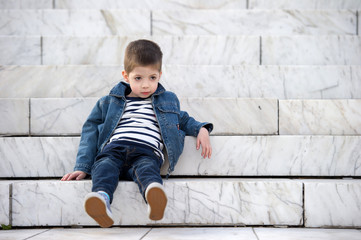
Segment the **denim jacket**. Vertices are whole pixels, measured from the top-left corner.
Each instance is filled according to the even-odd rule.
[[[108,142],[122,117],[126,104],[126,100],[125,96],[131,92],[129,84],[120,81],[110,92],[110,94],[99,99],[83,126],[82,130],[80,143],[76,160],[75,171],[82,171],[91,175],[91,169],[94,163],[96,157]],[[201,127],[206,127],[210,133],[213,128],[213,124],[209,123],[201,123],[189,116],[187,112],[180,110],[180,105],[177,96],[173,93],[165,90],[161,84],[158,84],[158,88],[151,98],[153,107],[160,129],[169,163],[168,175],[172,172],[183,150],[185,135],[193,136],[197,136]]]

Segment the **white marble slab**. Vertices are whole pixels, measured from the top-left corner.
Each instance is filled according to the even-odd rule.
[[[359,179],[355,180],[344,180],[314,181],[306,182],[304,183],[305,189],[305,226],[308,227],[361,227],[361,182]]]
[[[304,34],[310,35],[339,34],[357,34],[357,20],[356,11],[349,11],[321,10],[316,11],[308,10],[212,10],[192,10],[184,11],[157,10],[152,12],[152,30],[153,34],[194,35],[260,35],[281,35]]]
[[[357,36],[343,36],[268,36],[262,37],[262,64],[279,65],[361,65],[361,60],[360,56],[361,54],[361,37]]]
[[[260,42],[260,38],[255,36],[181,36],[177,37],[173,36],[157,36],[117,37],[114,36],[110,37],[43,37],[43,59],[44,65],[88,64],[104,65],[109,64],[123,64],[124,54],[124,50],[129,42],[142,38],[153,40],[159,44],[163,53],[163,64],[211,65],[224,64],[259,64],[260,51],[259,46]]]
[[[0,138],[0,177],[60,177],[73,170],[79,143],[79,138],[61,138],[47,137],[43,138],[31,137],[17,137],[15,138]]]
[[[44,9],[53,8],[53,0],[0,0],[0,9]]]
[[[289,99],[332,99],[339,98],[348,99],[361,98],[361,73],[361,66],[285,66],[225,65],[163,65],[161,83],[167,90],[175,92],[178,97],[216,97],[239,98],[266,98]],[[122,65],[115,65],[95,66],[91,65],[39,66],[15,66],[0,66],[0,98],[53,98],[100,97],[108,94],[111,88],[123,79],[120,72],[124,69]],[[219,84],[221,78],[223,84]]]
[[[176,180],[165,180],[164,186],[168,197],[168,205],[163,220],[156,222],[151,222],[147,215],[147,207],[135,183],[131,182],[120,182],[115,193],[112,209],[115,225],[136,225],[155,224],[166,225],[170,224],[185,225],[191,224],[216,225],[302,225],[302,183],[289,180],[268,180],[208,179],[204,180],[188,179],[189,180],[180,179]],[[91,181],[73,181],[69,182],[53,181],[38,181],[28,182],[14,183],[13,188],[13,226],[78,225],[96,225],[95,221],[87,216],[83,208],[83,198],[91,189]]]
[[[296,135],[360,135],[361,131],[361,99],[343,99],[339,100],[279,100],[279,131],[281,135],[289,135],[287,134]]]
[[[328,177],[341,176],[361,176],[359,147],[361,143],[361,136],[210,136],[213,149],[212,159],[202,159],[200,150],[196,151],[196,139],[192,137],[186,137],[184,150],[174,171],[171,176],[324,176]],[[23,137],[15,138],[0,138],[0,177],[6,178],[17,177],[60,177],[73,170],[79,143],[79,137],[44,137],[40,138],[36,137],[29,138]],[[163,176],[167,175],[168,165],[166,161],[162,169]]]
[[[275,0],[271,1],[267,0],[249,0],[249,8],[252,9],[361,9],[361,2],[358,0],[301,0],[303,1],[295,0]]]
[[[195,228],[154,228],[142,239],[147,240],[159,240],[163,239],[182,240],[205,240],[203,239],[214,240],[224,239],[231,240],[257,240],[257,238],[252,229],[253,228],[220,228],[216,227],[212,228],[202,228],[199,227]]]
[[[322,229],[300,228],[254,228],[255,234],[257,234],[258,240],[310,240],[314,239],[321,240],[339,240],[343,239],[352,240],[359,240],[361,237],[361,232],[355,229]]]
[[[86,240],[100,240],[98,239],[107,240],[140,240],[144,236],[152,229],[148,228],[122,228],[115,227],[106,229],[98,228],[83,228],[85,229],[54,228],[47,231],[30,239],[39,240],[46,240],[50,239],[55,240],[71,239]]]
[[[131,0],[122,0],[124,1],[113,0],[55,0],[55,4],[56,8],[75,9],[145,9],[156,10],[163,9],[167,10],[182,9],[245,9],[247,6],[246,0],[230,0],[226,1],[220,0],[200,0],[196,1],[192,0],[139,0],[135,1]]]
[[[97,98],[58,98],[54,99],[44,98],[33,98],[30,100],[31,108],[31,113],[30,130],[32,135],[80,135],[82,127],[85,121],[98,100]]]
[[[264,134],[276,134],[278,131],[278,103],[277,99],[247,99],[225,98],[184,98],[180,100],[182,110],[187,111],[189,115],[202,122],[212,122],[214,125],[214,129],[212,133],[218,135],[236,135],[245,134],[249,135]]]
[[[5,35],[60,35],[83,36],[116,35],[127,35],[150,34],[150,11],[146,10],[0,10],[0,34]]]
[[[0,65],[22,65],[41,64],[41,37],[34,37],[26,36],[28,37],[14,36],[0,36]]]
[[[30,119],[29,110],[29,99],[16,99],[12,98],[8,99],[2,97],[0,100],[0,135],[29,135],[29,117]]]
[[[0,182],[0,197],[1,195],[0,202],[0,226],[3,224],[7,226],[8,225],[10,224],[10,183],[6,182]],[[1,234],[0,236],[1,238]]]

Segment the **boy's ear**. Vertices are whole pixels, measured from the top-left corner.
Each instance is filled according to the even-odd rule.
[[[126,71],[124,69],[122,72],[123,77],[127,83],[128,81],[129,83],[128,75]]]

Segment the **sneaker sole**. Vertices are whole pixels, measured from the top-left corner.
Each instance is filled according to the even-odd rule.
[[[111,219],[108,215],[106,211],[106,206],[99,198],[95,197],[91,197],[86,200],[85,205],[85,209],[88,215],[92,217],[101,227],[106,228],[107,228],[113,225],[114,223],[113,219]]]
[[[149,218],[152,220],[157,221],[162,219],[164,215],[165,210],[167,203],[167,198],[163,190],[159,188],[151,188],[147,194],[147,200],[150,207],[151,211],[149,214]]]

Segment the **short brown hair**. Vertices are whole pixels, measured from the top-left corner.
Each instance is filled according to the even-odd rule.
[[[163,54],[159,46],[155,43],[149,40],[141,39],[129,43],[125,51],[124,64],[124,68],[127,73],[130,73],[135,67],[140,66],[144,66],[155,65],[161,72],[162,62],[162,58]]]

